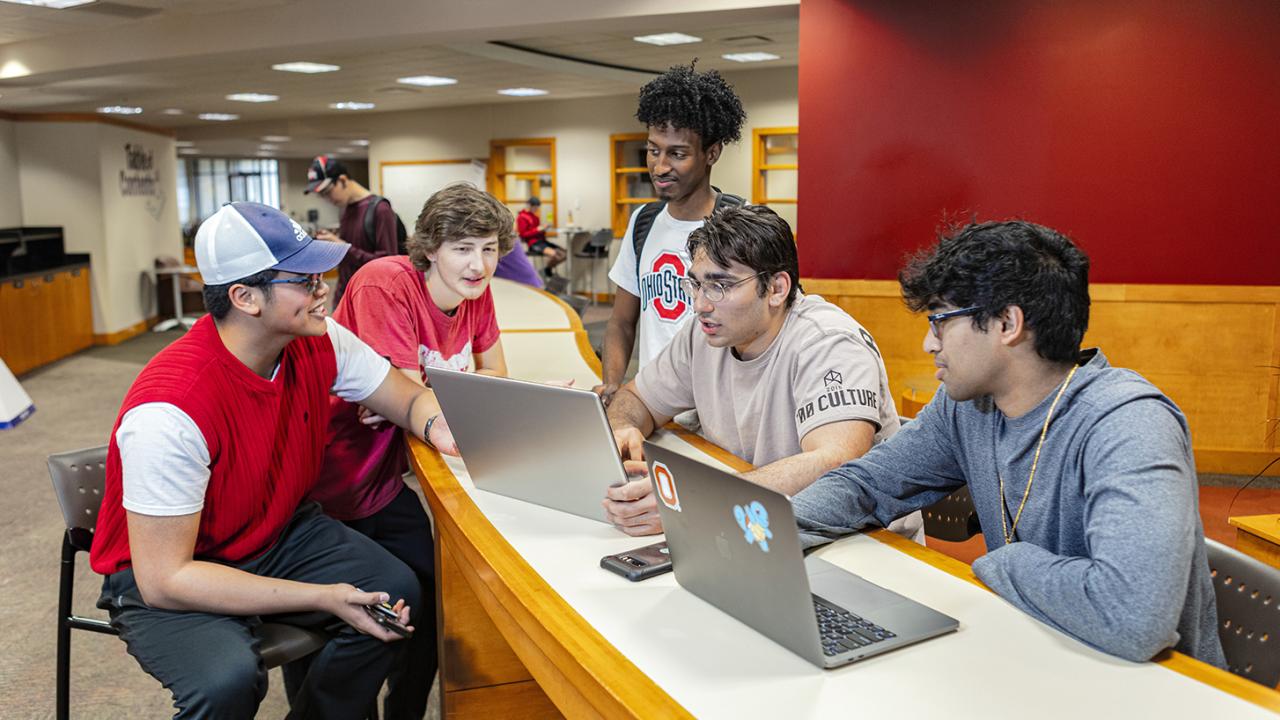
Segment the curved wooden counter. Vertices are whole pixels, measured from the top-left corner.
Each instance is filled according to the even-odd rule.
[[[694,716],[662,687],[676,685],[668,675],[660,686],[557,592],[496,527],[444,459],[418,441],[411,442],[410,460],[435,520],[437,573],[437,619],[441,650],[441,684],[445,717],[690,717]],[[512,376],[552,380],[569,374],[582,386],[601,370],[575,312],[548,294],[495,282],[495,301],[508,300],[498,311]],[[1066,640],[1064,659],[1052,659],[1065,670],[1082,662],[1093,672],[1143,673],[1125,681],[1171,689],[1124,701],[1150,703],[1149,711],[1173,716],[1186,699],[1239,716],[1241,705],[1231,697],[1280,713],[1280,694],[1176,653],[1163,653],[1158,664],[1199,681],[1190,685],[1171,682],[1156,667],[1120,663]],[[967,564],[880,530],[867,535],[942,572],[983,588]],[[812,668],[781,680],[795,686],[800,707],[849,669],[824,673]],[[672,434],[730,468],[744,469],[750,466],[697,436],[675,429]],[[546,346],[568,342],[579,348],[581,367],[546,369]],[[851,538],[819,551],[838,564],[855,553],[868,551],[863,538]],[[1000,602],[996,611],[1042,635],[1061,637]],[[849,666],[870,675],[887,669],[891,660],[876,660]],[[556,319],[541,326],[536,318],[551,305],[559,306],[567,323]],[[993,631],[986,617],[970,629],[970,645]],[[961,637],[936,641],[943,654],[961,652]],[[654,580],[641,585],[647,593],[657,591],[660,581]],[[1223,694],[1195,690],[1200,683],[1222,690]],[[740,690],[750,695],[756,691],[745,678]],[[645,661],[650,674],[654,669],[652,653]],[[919,673],[929,673],[930,662],[922,662]],[[709,714],[704,696],[698,714]],[[924,652],[901,662],[925,660]],[[962,621],[962,636],[967,614],[953,611]],[[641,544],[630,538],[619,549]],[[1032,714],[1052,707],[1024,708]],[[973,710],[985,704],[976,696]],[[933,684],[924,677],[921,690]],[[1049,694],[1041,702],[1056,702]],[[671,690],[682,698],[690,693]]]

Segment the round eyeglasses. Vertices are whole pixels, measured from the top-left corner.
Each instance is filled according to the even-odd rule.
[[[682,290],[691,300],[697,292],[701,292],[703,296],[708,302],[717,303],[724,300],[729,290],[737,286],[762,275],[769,274],[766,272],[761,272],[732,282],[718,281],[700,281],[687,278],[682,278],[679,283]]]

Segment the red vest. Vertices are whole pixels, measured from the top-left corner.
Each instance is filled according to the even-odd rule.
[[[210,316],[204,316],[187,334],[164,349],[149,362],[127,393],[111,434],[105,489],[91,554],[92,569],[106,576],[131,565],[125,510],[122,505],[122,471],[120,454],[115,437],[121,419],[132,407],[151,402],[171,403],[187,414],[202,432],[209,451],[211,476],[205,494],[194,558],[236,564],[260,555],[278,539],[293,513],[315,483],[323,456],[329,394],[337,375],[336,355],[328,336],[298,338],[287,344],[274,380],[259,377],[225,348]]]

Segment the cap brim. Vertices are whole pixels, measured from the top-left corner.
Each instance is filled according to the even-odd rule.
[[[332,182],[332,178],[324,178],[309,184],[308,184],[304,190],[304,194],[308,194],[321,191]]]
[[[274,265],[271,269],[302,274],[312,274],[328,272],[339,264],[350,248],[349,243],[313,240],[300,251]]]

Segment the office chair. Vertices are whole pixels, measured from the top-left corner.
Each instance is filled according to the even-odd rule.
[[[937,539],[952,542],[962,542],[981,532],[981,526],[967,486],[964,486],[952,493],[938,502],[922,510],[925,535]]]
[[[50,474],[66,526],[62,544],[58,612],[56,675],[56,718],[66,720],[69,716],[69,685],[71,629],[78,629],[112,635],[119,634],[107,621],[73,615],[72,604],[76,554],[90,550],[104,486],[107,447],[103,446],[50,455],[47,461]],[[259,650],[266,668],[273,668],[303,657],[323,647],[330,638],[324,633],[278,623],[263,623],[254,632],[262,639]]]
[[[596,272],[595,260],[603,259],[607,260],[613,239],[612,229],[604,228],[593,233],[573,255],[578,258],[593,260],[588,266],[588,289],[590,305],[594,306],[596,302],[596,294],[594,289]]]
[[[1280,570],[1206,537],[1208,557],[1218,609],[1218,630],[1229,671],[1270,688],[1276,688],[1280,680],[1280,653],[1273,647],[1280,638]]]

